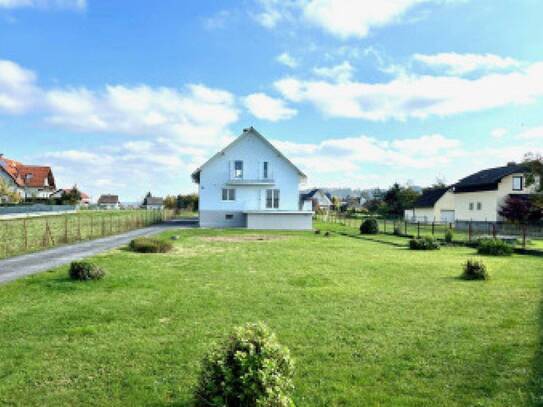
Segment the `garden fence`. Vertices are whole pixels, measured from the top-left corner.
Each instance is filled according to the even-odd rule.
[[[0,220],[0,258],[4,258],[45,249],[60,245],[94,239],[118,234],[139,228],[163,222],[172,218],[174,212],[170,211],[125,210],[127,211],[84,211],[76,213],[63,215],[33,217],[8,220]]]

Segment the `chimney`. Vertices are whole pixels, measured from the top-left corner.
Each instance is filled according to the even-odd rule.
[[[517,165],[516,162],[512,161],[508,162],[507,165],[508,167],[512,167]]]

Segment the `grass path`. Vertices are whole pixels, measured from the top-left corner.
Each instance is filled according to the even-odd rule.
[[[236,325],[259,320],[267,323],[290,349],[297,363],[295,400],[298,406],[500,406],[539,405],[543,368],[541,356],[543,261],[535,257],[485,258],[493,278],[486,283],[457,280],[462,262],[475,254],[470,248],[448,248],[435,252],[411,252],[399,246],[334,234],[330,237],[304,232],[271,232],[260,235],[267,240],[253,240],[254,232],[242,231],[186,230],[170,255],[143,255],[117,250],[94,258],[109,273],[103,281],[84,284],[67,281],[65,267],[0,287],[0,404],[29,405],[189,405],[200,362],[210,343],[224,336]],[[323,230],[341,231],[337,225],[318,225]],[[392,244],[399,237],[385,236]]]

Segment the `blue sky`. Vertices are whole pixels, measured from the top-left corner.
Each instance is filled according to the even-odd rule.
[[[0,152],[21,162],[52,165],[60,187],[76,184],[96,198],[102,193],[118,192],[125,201],[137,200],[149,189],[158,195],[195,191],[189,175],[199,164],[248,126],[254,125],[309,175],[309,186],[385,187],[396,181],[427,185],[439,177],[451,183],[475,170],[520,159],[525,152],[543,150],[543,58],[541,51],[543,5],[537,0],[296,0],[190,1],[0,0]]]

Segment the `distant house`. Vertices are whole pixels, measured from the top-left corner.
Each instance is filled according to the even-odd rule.
[[[19,193],[23,199],[36,198],[48,199],[56,190],[55,180],[51,168],[47,166],[26,165],[14,160],[9,159],[0,153],[0,178],[3,179],[12,190]]]
[[[101,195],[98,200],[97,204],[100,209],[105,209],[109,210],[114,209],[120,209],[120,204],[118,195],[111,195],[105,194],[107,195]]]
[[[308,191],[300,193],[300,209],[303,209],[305,207],[311,208],[313,210],[319,209],[328,210],[332,207],[333,204],[331,200],[323,190],[319,189],[313,189]],[[309,200],[310,204],[306,204]]]
[[[348,210],[358,210],[362,209],[366,201],[366,200],[363,196],[359,196],[353,197],[349,196],[345,198],[345,199],[342,203],[342,207],[343,207]]]
[[[82,206],[89,206],[91,199],[89,195],[82,191],[79,191],[81,196],[81,199],[79,204]],[[62,194],[67,194],[71,192],[73,190],[70,188],[68,189],[59,189],[53,193],[50,197],[52,198],[56,198],[56,199],[60,198],[64,195]]]
[[[299,185],[306,180],[306,175],[264,137],[252,127],[244,130],[242,134],[226,147],[212,157],[192,174],[193,181],[199,184],[199,211],[200,227],[242,227],[252,229],[287,229],[300,230],[312,228],[312,210],[300,209]]]
[[[451,187],[446,187],[444,188],[437,188],[424,191],[414,204],[414,207],[405,211],[405,219],[411,221],[428,223],[435,222],[455,223],[455,202],[454,195]]]
[[[164,209],[164,201],[162,197],[153,197],[150,192],[149,192],[144,199],[142,207],[145,209],[150,210],[160,210]]]

